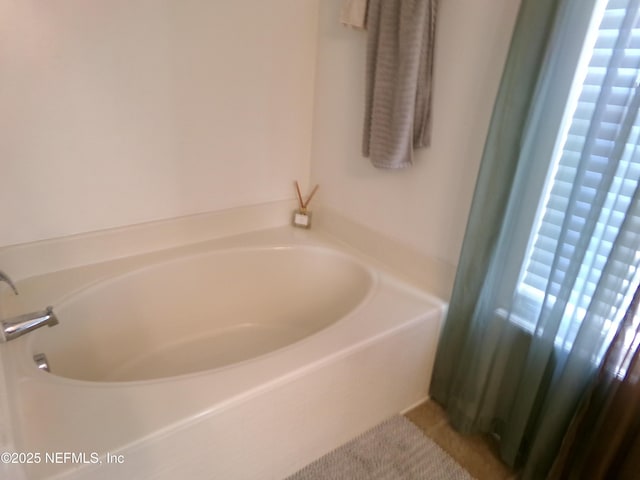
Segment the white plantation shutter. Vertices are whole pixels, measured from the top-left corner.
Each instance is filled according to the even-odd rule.
[[[626,216],[640,176],[640,152],[638,148],[640,129],[638,110],[640,102],[637,85],[640,69],[640,24],[638,18],[638,0],[610,0],[606,6],[578,100],[551,182],[537,229],[525,264],[520,292],[534,292],[538,303],[545,292],[552,297],[558,294],[563,275],[568,269],[579,242],[589,242],[559,335],[568,342],[573,338],[601,277],[614,242]],[[594,232],[590,239],[581,238],[582,229],[589,218],[593,205],[604,194],[604,204],[596,220]],[[629,264],[614,266],[620,269],[620,281],[628,277]],[[564,238],[559,239],[564,221],[568,227]],[[628,245],[635,253],[637,245]],[[567,215],[567,205],[572,205]]]

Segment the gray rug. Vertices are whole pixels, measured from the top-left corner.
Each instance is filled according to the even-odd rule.
[[[348,443],[322,457],[291,476],[286,480],[334,480],[338,479],[361,480],[411,480],[416,479],[469,480],[474,478],[410,421],[401,416],[395,416],[361,435]]]

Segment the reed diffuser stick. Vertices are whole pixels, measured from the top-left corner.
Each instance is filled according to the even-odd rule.
[[[320,185],[316,185],[307,199],[307,201],[303,204],[303,208],[307,209],[306,208],[310,202],[312,198],[316,192],[319,186]]]
[[[299,185],[296,179],[295,184],[296,190],[300,207],[301,211],[302,210],[305,208],[305,204],[304,204],[299,186]]]

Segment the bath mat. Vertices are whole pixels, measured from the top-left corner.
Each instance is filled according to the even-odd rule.
[[[403,416],[394,416],[346,444],[327,454],[286,479],[289,480],[419,480],[470,480],[474,478],[417,427]]]

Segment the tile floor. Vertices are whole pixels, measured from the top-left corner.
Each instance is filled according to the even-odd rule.
[[[453,430],[446,418],[445,412],[439,405],[432,401],[428,401],[405,414],[406,417],[423,430],[426,434],[478,480],[512,480],[517,478],[517,474],[498,459],[495,445],[489,436],[481,435],[462,435]]]

